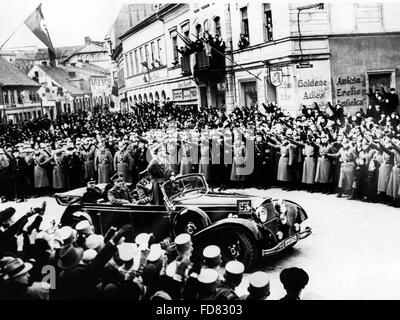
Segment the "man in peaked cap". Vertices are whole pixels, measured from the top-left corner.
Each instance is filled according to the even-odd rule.
[[[205,268],[212,268],[217,270],[221,265],[222,261],[222,257],[220,248],[218,246],[214,245],[210,245],[206,247],[205,247],[203,251],[203,264]]]
[[[178,254],[178,255],[182,256],[192,251],[193,249],[193,247],[190,234],[184,233],[177,235],[174,241],[176,250]]]
[[[269,278],[267,273],[261,271],[257,271],[250,275],[248,290],[249,294],[242,297],[241,299],[244,300],[265,300],[270,294],[270,283]]]
[[[239,286],[242,281],[245,268],[243,263],[233,260],[235,261],[229,261],[225,266],[224,280],[220,282],[218,287],[221,288],[228,288],[234,290],[238,286]]]
[[[123,175],[122,173],[118,172],[110,179],[113,181],[114,185],[108,192],[108,198],[112,205],[124,205],[132,203],[133,199],[128,188],[124,182]]]
[[[199,299],[202,300],[210,300],[214,299],[217,292],[217,283],[219,275],[217,271],[215,269],[205,268],[206,269],[202,269],[198,277],[198,287]]]
[[[291,268],[287,268],[283,270],[280,274],[280,280],[284,287],[287,293],[281,300],[300,300],[300,296],[303,289],[308,284],[309,278],[308,274],[301,268],[293,267]]]

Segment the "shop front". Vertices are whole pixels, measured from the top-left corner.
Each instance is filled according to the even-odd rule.
[[[393,34],[391,35],[345,36],[339,37],[333,37],[329,39],[329,44],[331,55],[331,69],[332,81],[333,103],[342,105],[346,113],[353,114],[361,109],[365,111],[368,106],[374,103],[368,94],[374,94],[376,90],[383,92],[383,90],[388,91],[392,88],[398,89],[400,85],[400,76],[399,72],[400,62],[399,46],[400,40],[400,35]]]
[[[315,102],[319,107],[332,101],[332,91],[329,60],[312,60],[310,61],[304,61],[300,63],[292,63],[280,67],[281,71],[279,73],[279,67],[270,68],[269,81],[269,86],[273,85],[276,86],[276,96],[272,95],[272,97],[276,97],[277,104],[292,115],[297,115],[303,105],[309,108],[313,107]],[[273,90],[267,87],[266,92]]]
[[[172,100],[178,105],[194,105],[198,109],[199,101],[199,93],[195,83],[191,80],[184,80],[177,82],[170,84],[171,88],[172,96]]]

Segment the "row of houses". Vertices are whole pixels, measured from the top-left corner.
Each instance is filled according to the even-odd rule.
[[[156,5],[150,13],[118,37],[118,42],[108,39],[117,79],[119,100],[123,109],[139,101],[151,101],[169,98],[179,104],[192,104],[199,108],[211,105],[231,110],[236,106],[247,106],[267,101],[275,101],[292,113],[296,112],[300,104],[310,105],[314,102],[324,104],[328,102],[343,104],[351,114],[369,104],[368,92],[382,86],[389,88],[398,88],[400,84],[400,57],[398,47],[400,40],[400,3],[332,3],[308,4],[280,2],[267,3],[238,1],[227,3],[185,3]],[[202,50],[188,54],[180,53],[189,40],[193,42],[208,35],[221,37],[224,42],[224,50],[211,50],[206,46]]]
[[[100,109],[106,107],[115,108],[115,99],[112,93],[114,83],[110,72],[111,62],[110,56],[104,42],[92,41],[89,37],[85,37],[85,44],[80,46],[56,48],[56,66],[50,66],[48,51],[41,49],[33,50],[15,49],[1,53],[0,87],[2,92],[2,99],[0,105],[2,109],[1,116],[2,120],[16,122],[33,119],[46,114],[52,119],[59,115],[71,112],[92,111],[96,108]]]

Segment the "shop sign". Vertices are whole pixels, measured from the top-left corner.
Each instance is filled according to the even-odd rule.
[[[226,83],[224,82],[220,83],[217,83],[217,89],[220,91],[225,91],[226,89]]]
[[[184,81],[178,82],[178,88],[186,88],[192,86],[192,84],[191,80],[186,80]]]
[[[193,99],[197,99],[197,89],[195,88],[191,88],[190,91],[190,98]]]
[[[270,72],[270,80],[271,84],[277,87],[281,85],[283,81],[283,75],[282,68],[280,67],[271,67]]]
[[[190,89],[185,89],[187,90],[183,90],[183,99],[186,100],[190,99],[191,97]]]
[[[173,100],[182,100],[183,94],[182,95],[182,90],[173,90]]]

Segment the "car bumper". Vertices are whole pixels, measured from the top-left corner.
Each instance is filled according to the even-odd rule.
[[[310,227],[306,227],[303,231],[299,232],[292,236],[278,243],[275,247],[267,249],[263,249],[261,253],[263,257],[268,256],[279,253],[280,252],[288,247],[293,245],[299,241],[300,240],[307,238],[312,232],[311,228]]]

